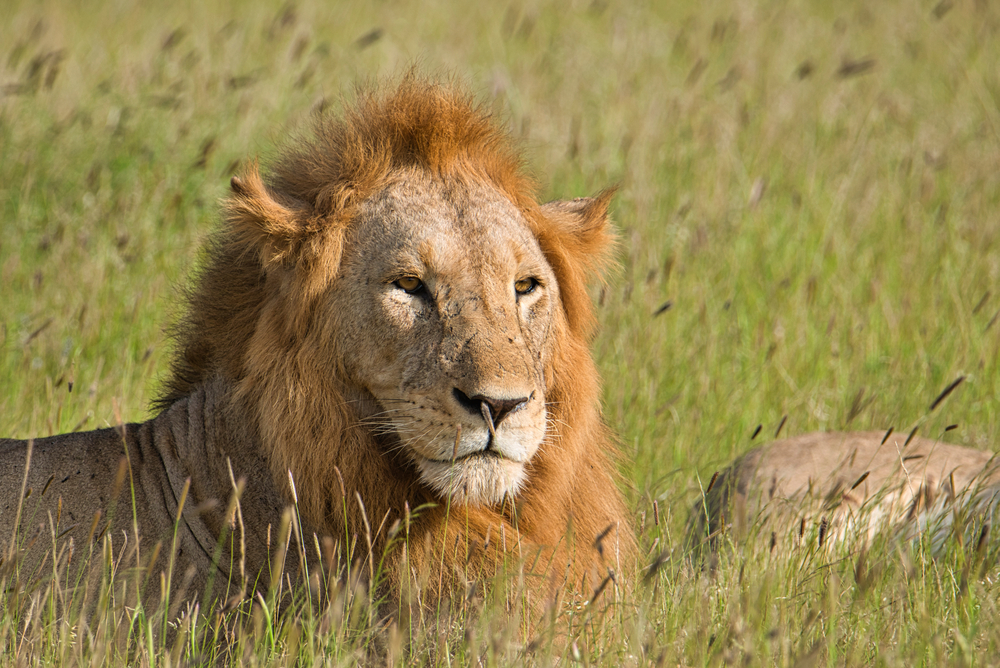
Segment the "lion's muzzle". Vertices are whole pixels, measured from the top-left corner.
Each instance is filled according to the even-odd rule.
[[[457,402],[470,413],[481,415],[488,428],[492,438],[496,437],[496,429],[507,416],[525,407],[530,399],[535,395],[533,391],[529,397],[522,397],[510,399],[506,399],[477,394],[470,396],[456,386],[452,393]]]

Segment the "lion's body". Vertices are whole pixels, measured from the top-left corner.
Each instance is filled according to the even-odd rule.
[[[279,525],[284,502],[268,479],[255,475],[264,464],[259,452],[243,448],[240,429],[210,386],[179,400],[147,423],[51,437],[28,441],[0,440],[0,478],[4,483],[0,504],[0,543],[5,557],[12,554],[20,560],[19,586],[28,588],[35,579],[50,577],[54,553],[66,584],[75,581],[77,565],[87,564],[87,555],[107,537],[118,571],[141,567],[147,602],[155,603],[161,595],[158,573],[172,571],[175,595],[200,598],[208,588],[215,599],[224,601],[244,589],[243,572],[253,579],[267,565],[267,524]],[[227,514],[227,501],[234,496],[235,480],[249,481],[240,498],[240,512],[256,519],[229,532],[234,513]],[[10,551],[15,522],[20,522],[15,551]],[[23,502],[19,504],[21,485],[26,486]]]
[[[755,536],[759,545],[786,545],[813,538],[832,544],[839,539],[869,540],[877,531],[913,531],[929,527],[940,530],[948,526],[952,509],[966,514],[995,511],[1000,487],[1000,462],[993,453],[897,433],[874,432],[810,433],[752,449],[720,473],[704,499],[692,511],[691,540],[697,544],[710,536],[713,545],[726,530],[739,540]]]
[[[242,503],[251,582],[267,561],[266,534],[294,493],[303,520],[312,530],[337,540],[344,558],[361,562],[390,548],[387,593],[394,599],[408,577],[443,565],[449,575],[427,579],[430,589],[490,575],[506,561],[542,551],[535,568],[585,594],[634,553],[634,537],[614,473],[613,448],[600,416],[598,376],[587,348],[593,318],[585,284],[608,250],[607,196],[539,205],[507,137],[467,98],[446,87],[408,80],[388,95],[367,95],[340,120],[319,120],[314,136],[293,147],[273,166],[265,184],[254,165],[234,181],[225,224],[212,239],[177,333],[177,352],[156,419],[125,429],[139,532],[146,544],[172,535],[177,500],[188,477],[193,482],[184,513],[203,513],[189,533],[180,533],[201,582],[207,582],[210,549],[225,533],[233,480],[244,477],[256,503]],[[42,501],[60,496],[80,524],[71,535],[86,538],[94,511],[105,513],[110,490],[126,447],[115,431],[101,431],[38,442],[28,481],[33,490],[75,468],[81,472],[47,489]],[[4,444],[0,531],[10,529],[26,453],[23,444]],[[127,481],[118,499],[112,532],[131,532],[132,514],[120,510],[131,499]],[[184,418],[179,407],[210,394],[217,408]],[[391,548],[387,536],[398,521],[408,549]],[[176,436],[188,424],[187,441]]]

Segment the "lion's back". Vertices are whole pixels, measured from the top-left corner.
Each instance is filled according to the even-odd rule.
[[[62,499],[61,513],[70,522],[78,522],[109,500],[120,460],[126,457],[120,432],[115,429],[103,429],[95,431],[65,434],[30,440],[0,439],[0,531],[7,530],[2,536],[9,536],[20,504],[22,520],[32,513],[47,510],[60,511],[58,499]],[[26,479],[25,467],[30,464]],[[21,503],[22,486],[25,498]]]

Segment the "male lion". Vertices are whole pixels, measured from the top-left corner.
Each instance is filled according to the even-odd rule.
[[[212,237],[177,331],[177,349],[156,418],[140,424],[33,441],[0,441],[0,541],[22,530],[8,553],[35,565],[44,551],[72,539],[78,547],[100,537],[126,545],[160,557],[136,561],[156,576],[172,560],[174,598],[211,588],[218,599],[252,585],[268,562],[268,540],[287,503],[295,502],[307,530],[334,539],[342,557],[371,568],[387,552],[386,594],[397,601],[406,578],[415,572],[427,598],[496,572],[505,560],[528,559],[546,578],[541,597],[565,585],[586,595],[634,556],[634,534],[616,480],[612,444],[600,415],[598,376],[587,348],[594,317],[586,286],[609,249],[608,192],[589,198],[540,204],[510,140],[483,109],[452,87],[407,78],[394,91],[362,93],[340,119],[321,118],[310,137],[289,147],[262,178],[254,164],[232,182],[223,225]],[[233,524],[237,508],[230,500],[241,479],[247,481],[238,502],[243,527]],[[159,586],[149,586],[144,595],[156,598]]]
[[[934,532],[932,539],[938,547],[951,530],[956,514],[967,527],[982,531],[1000,507],[1000,460],[992,453],[891,431],[887,432],[814,433],[783,440],[753,449],[738,459],[714,478],[704,498],[695,504],[689,524],[689,539],[697,548],[706,540],[714,546],[728,529],[739,540],[755,535],[763,545],[776,546],[816,540],[820,546],[834,544],[838,539],[868,541],[879,531],[903,532],[912,535],[927,528]]]

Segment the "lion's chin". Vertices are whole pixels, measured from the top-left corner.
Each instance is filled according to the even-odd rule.
[[[465,505],[492,505],[500,503],[507,497],[513,497],[521,487],[525,474],[523,464],[502,457],[490,455],[476,455],[453,462],[439,462],[422,458],[418,458],[418,466],[423,481],[453,503]]]

